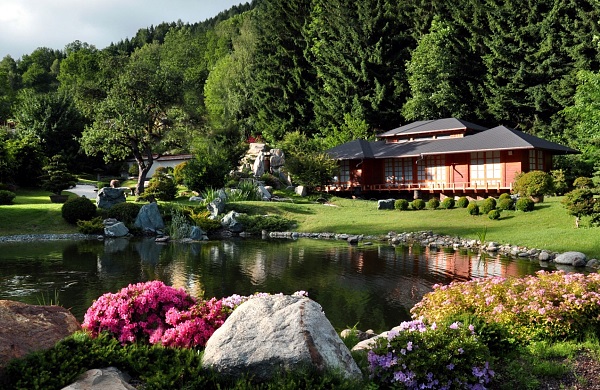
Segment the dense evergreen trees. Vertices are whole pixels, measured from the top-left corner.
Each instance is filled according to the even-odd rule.
[[[593,112],[599,98],[595,88],[600,68],[598,44],[600,5],[594,0],[459,0],[452,2],[441,0],[396,1],[392,0],[257,0],[223,12],[210,20],[189,25],[179,21],[141,28],[134,37],[101,49],[77,41],[67,45],[63,51],[42,47],[16,61],[8,56],[0,61],[0,125],[16,126],[17,132],[3,135],[24,150],[38,150],[51,142],[44,134],[58,134],[64,138],[79,138],[83,124],[99,125],[100,112],[113,109],[130,62],[142,50],[160,50],[160,66],[154,70],[155,82],[177,80],[177,92],[169,90],[170,104],[155,116],[169,117],[188,138],[211,138],[230,151],[229,158],[235,158],[240,142],[260,135],[275,147],[294,131],[329,147],[356,138],[366,138],[413,120],[453,116],[491,126],[502,124],[582,149],[584,156],[562,163],[566,169],[577,166],[578,175],[588,174],[599,164]],[[184,145],[162,145],[174,151],[192,151]],[[34,113],[33,106],[44,103],[46,110]],[[37,142],[28,149],[22,146],[35,138]]]

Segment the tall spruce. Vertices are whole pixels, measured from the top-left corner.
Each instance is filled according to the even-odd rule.
[[[253,69],[252,105],[254,122],[266,140],[272,143],[283,138],[286,132],[298,129],[305,132],[309,129],[312,121],[312,108],[306,94],[309,85],[314,78],[304,56],[306,44],[303,33],[303,29],[310,12],[310,0],[264,0],[257,5],[257,34],[255,62]]]
[[[414,41],[410,37],[406,19],[401,17],[403,5],[395,1],[377,0],[352,1],[344,0],[315,0],[308,33],[310,45],[307,55],[317,74],[317,83],[311,91],[317,126],[324,137],[332,137],[335,144],[345,142],[358,137],[365,136],[397,126],[401,120],[400,109],[407,92],[404,67]]]

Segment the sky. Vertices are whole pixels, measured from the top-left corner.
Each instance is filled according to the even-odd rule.
[[[0,59],[8,55],[16,60],[40,47],[61,50],[68,44],[78,40],[101,49],[127,38],[133,38],[138,30],[165,22],[170,23],[180,20],[184,23],[200,22],[212,17],[234,5],[246,3],[246,0],[0,0]]]

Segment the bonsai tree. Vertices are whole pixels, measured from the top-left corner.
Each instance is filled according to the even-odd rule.
[[[49,163],[42,168],[45,173],[42,177],[42,188],[56,195],[61,195],[62,191],[70,188],[76,185],[77,180],[76,176],[68,172],[66,165],[60,155],[56,155],[51,158]]]
[[[536,170],[526,173],[519,173],[515,178],[513,185],[513,192],[521,196],[530,197],[535,202],[543,202],[543,196],[547,194],[551,194],[554,190],[553,180],[551,175],[542,171]]]

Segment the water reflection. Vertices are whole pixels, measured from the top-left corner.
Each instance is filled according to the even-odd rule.
[[[335,328],[357,325],[361,329],[385,330],[409,318],[409,311],[434,284],[490,276],[521,276],[536,273],[541,265],[525,260],[511,260],[490,256],[483,258],[473,253],[437,250],[418,247],[393,247],[386,244],[367,246],[350,246],[343,242],[308,240],[233,240],[187,244],[157,244],[152,240],[113,239],[102,242],[46,242],[31,244],[1,244],[0,249],[0,299],[10,299],[34,304],[47,303],[57,296],[61,305],[68,308],[80,319],[94,299],[106,292],[115,292],[131,283],[159,279],[172,286],[184,288],[194,296],[221,297],[236,294],[248,295],[258,291],[289,294],[299,290],[307,290],[311,298],[320,303]]]

